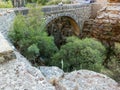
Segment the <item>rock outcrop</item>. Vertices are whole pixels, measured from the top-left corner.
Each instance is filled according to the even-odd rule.
[[[84,70],[80,70],[78,71],[74,71],[63,76],[65,77],[60,80],[60,81],[56,83],[57,90],[120,90],[120,88],[118,88],[118,84],[113,80],[106,76],[99,73],[93,72],[94,71]]]
[[[1,34],[0,32],[0,90],[55,90],[55,89],[50,83],[49,84],[45,78],[37,68],[31,66],[29,62],[21,55],[17,52],[13,50],[7,41]]]
[[[7,62],[3,64],[0,64],[0,90],[55,90],[55,89],[51,84],[46,81],[45,77],[41,74],[40,70],[36,69],[36,68],[31,66],[31,64],[30,66],[28,62],[26,65],[25,61],[21,61],[23,60],[21,59],[26,60],[25,58],[21,56],[19,59],[15,59]],[[19,56],[18,52],[17,55]]]
[[[84,70],[74,71],[70,73],[63,73],[63,71],[56,67],[41,67],[41,69],[40,69],[44,76],[47,78],[48,82],[49,82],[55,86],[56,90],[120,90],[118,83],[105,75],[91,71],[87,70]]]
[[[105,7],[99,11],[97,16],[95,20],[89,20],[85,22],[85,26],[83,27],[85,27],[83,31],[85,37],[87,35],[93,37],[94,37],[105,43],[110,43],[110,44],[115,42],[119,42],[120,44],[120,38],[119,40],[120,36],[120,8],[119,4],[110,4],[112,5],[107,5],[109,6]]]
[[[113,80],[105,75],[91,71],[87,70],[84,70],[74,71],[70,73],[62,73],[64,72],[57,67],[48,67],[42,66],[44,67],[40,67],[40,69],[42,73],[47,79],[47,81],[54,85],[56,89],[57,90],[120,90],[120,88],[117,82]]]

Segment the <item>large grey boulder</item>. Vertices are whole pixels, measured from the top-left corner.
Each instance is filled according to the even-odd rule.
[[[60,90],[120,90],[119,86],[118,88],[118,83],[113,80],[110,78],[102,74],[87,70],[81,70],[77,71],[74,71],[65,75],[64,74],[64,78],[57,82],[56,85],[57,88],[55,89]]]
[[[64,71],[55,66],[50,67],[42,66],[41,65],[40,70],[41,72],[51,84],[53,84],[62,78],[64,74]]]
[[[18,59],[14,60],[11,60],[5,63],[0,64],[0,90],[55,90],[55,87],[53,86],[48,82],[47,81],[40,71],[40,70],[34,67],[33,67],[28,63],[26,62],[28,61],[24,61],[22,60],[26,60],[26,59],[22,57],[21,59],[20,57],[18,61]],[[19,53],[16,54],[19,55]]]

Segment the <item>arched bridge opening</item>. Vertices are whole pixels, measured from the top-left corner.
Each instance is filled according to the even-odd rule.
[[[66,43],[66,37],[67,37],[75,35],[75,36],[79,36],[80,32],[80,29],[78,25],[75,20],[70,17],[66,16],[61,16],[59,17],[54,19],[47,24],[47,30],[49,37],[51,34],[54,38],[54,41],[58,48],[60,48],[60,46]]]

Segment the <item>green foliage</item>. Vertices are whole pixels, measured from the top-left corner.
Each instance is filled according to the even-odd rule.
[[[34,44],[30,46],[29,45],[28,52],[30,52],[34,54],[39,54],[39,47],[38,49],[37,45]]]
[[[48,1],[49,0],[37,0],[37,4],[38,3],[42,5],[45,5]]]
[[[0,4],[0,8],[12,8],[13,7],[12,4],[11,0],[10,0],[3,2],[1,0]]]
[[[88,69],[98,71],[100,71],[102,67],[102,63],[105,57],[104,55],[105,53],[105,47],[99,42],[93,39],[88,39],[88,38],[81,40],[75,37],[70,37],[67,39],[67,43],[61,47],[60,51],[53,56],[52,59],[52,65],[55,65],[60,67],[61,69],[61,65],[65,71],[69,71],[79,69]],[[60,63],[63,62],[63,65]]]
[[[120,43],[115,43],[115,47],[113,51],[114,51],[114,54],[110,56],[110,60],[108,64],[109,69],[113,74],[112,76],[111,74],[112,78],[113,78],[118,81],[120,81]],[[108,75],[109,75],[109,74],[108,73]]]
[[[57,4],[61,2],[61,0],[28,0],[28,2],[37,3],[43,5],[52,5]],[[62,0],[63,4],[69,4],[70,2],[70,0]]]
[[[115,46],[114,51],[116,55],[120,55],[120,43],[115,43]]]
[[[25,5],[25,7],[32,8],[36,7],[36,4],[28,3]]]
[[[48,37],[47,33],[45,31],[45,19],[44,21],[43,16],[40,9],[31,9],[31,10],[27,16],[19,15],[18,14],[16,18],[15,19],[13,29],[10,31],[9,35],[11,39],[11,40],[20,52],[25,56],[32,62],[34,63],[38,62],[40,57],[44,58],[46,60],[50,59],[51,56],[57,51],[57,47],[55,46],[53,37]],[[34,60],[38,59],[37,60],[37,61]]]
[[[120,82],[120,43],[115,43],[115,46],[114,47],[112,51],[111,49],[111,53],[113,53],[109,56],[109,58],[110,56],[109,61],[107,64],[107,68],[105,68],[101,71],[104,75],[105,74],[119,82]]]

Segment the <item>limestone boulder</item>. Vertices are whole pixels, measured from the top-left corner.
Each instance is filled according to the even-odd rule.
[[[25,61],[25,58],[21,58],[20,60],[16,59],[17,60],[11,60],[5,63],[1,64],[0,65],[0,90],[55,90],[55,87],[50,84],[45,78],[40,71],[40,70],[32,66],[26,61],[23,62],[24,59]],[[17,55],[19,55],[18,52]]]
[[[118,83],[113,80],[110,78],[102,74],[87,70],[80,70],[78,71],[74,71],[65,75],[64,74],[64,78],[60,80],[60,81],[56,83],[57,90],[120,90],[119,86],[118,88]]]
[[[64,74],[64,71],[55,66],[50,67],[42,66],[41,65],[40,70],[41,72],[51,84],[55,84],[54,83],[62,78]]]

